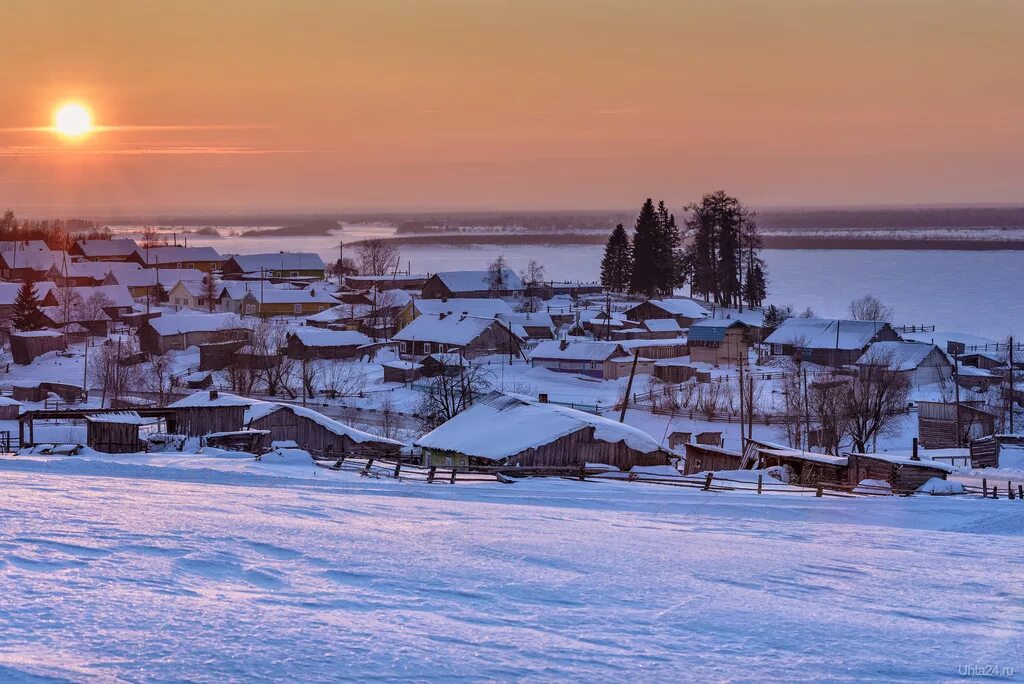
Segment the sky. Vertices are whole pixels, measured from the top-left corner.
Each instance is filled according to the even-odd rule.
[[[0,205],[26,214],[161,211],[308,211],[354,209],[617,209],[634,207],[649,195],[680,204],[723,188],[755,206],[1011,203],[1024,201],[1024,54],[1019,41],[1024,5],[1020,0],[691,0],[353,0],[125,1],[3,0],[0,25],[9,27],[0,45]],[[84,101],[103,130],[70,142],[45,129],[59,102]]]

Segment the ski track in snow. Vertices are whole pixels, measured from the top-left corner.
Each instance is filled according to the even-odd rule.
[[[524,481],[511,485],[430,485],[361,478],[349,473],[252,473],[70,459],[10,458],[0,461],[0,680],[267,681],[514,679],[541,681],[610,681],[883,679],[889,681],[954,679],[960,665],[984,663],[1024,669],[1024,563],[1019,552],[1024,503],[931,498],[828,499],[704,492],[618,482]]]

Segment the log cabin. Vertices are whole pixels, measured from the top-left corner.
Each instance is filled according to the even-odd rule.
[[[359,430],[305,407],[283,403],[256,401],[246,411],[245,421],[247,428],[254,430],[269,430],[271,442],[293,442],[301,448],[319,456],[353,456],[387,458],[397,458],[405,445],[399,441],[378,436]]]

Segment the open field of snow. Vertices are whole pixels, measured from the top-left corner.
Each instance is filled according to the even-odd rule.
[[[703,492],[621,482],[524,481],[515,484],[431,485],[376,480],[300,466],[266,466],[262,472],[237,459],[216,459],[216,471],[181,456],[129,459],[0,458],[0,574],[4,586],[0,617],[0,679],[171,681],[279,680],[312,681],[411,679],[419,680],[676,681],[682,679],[931,681],[957,679],[960,667],[990,665],[1024,670],[1021,534],[1024,530],[1024,502],[939,497],[844,499]]]

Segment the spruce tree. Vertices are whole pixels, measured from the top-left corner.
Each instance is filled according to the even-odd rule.
[[[620,223],[613,230],[607,242],[601,265],[601,283],[607,289],[618,292],[625,290],[630,284],[632,269],[632,258],[630,240],[624,226]]]
[[[632,259],[633,265],[629,288],[631,292],[644,294],[650,298],[659,290],[658,274],[659,252],[663,245],[661,226],[657,211],[651,198],[647,198],[637,218],[632,243]]]
[[[14,304],[13,319],[14,328],[25,331],[37,330],[43,327],[43,315],[40,309],[40,302],[36,295],[36,288],[31,279],[27,278],[23,281],[19,290]]]
[[[722,306],[736,306],[743,300],[759,302],[763,301],[766,278],[764,264],[757,255],[761,243],[753,213],[744,207],[738,199],[720,191],[706,195],[698,202],[687,206],[688,215],[686,225],[694,237],[686,255],[691,271],[691,290],[696,294],[702,295]],[[747,290],[747,273],[751,273],[749,294]]]
[[[744,291],[744,299],[749,307],[759,307],[766,296],[766,286],[765,277],[762,264],[760,259],[755,259],[751,266],[745,274]]]

